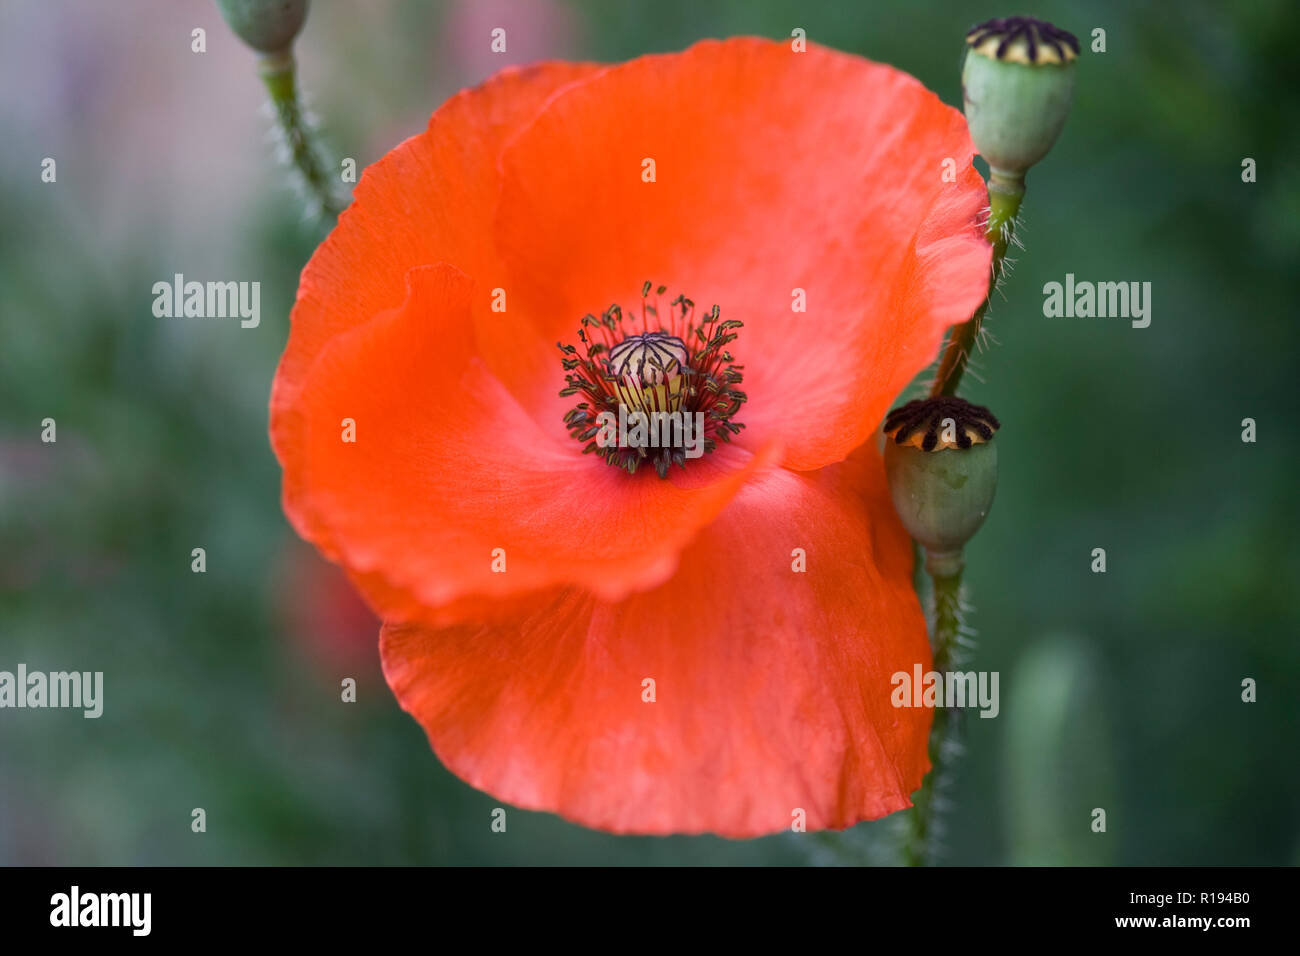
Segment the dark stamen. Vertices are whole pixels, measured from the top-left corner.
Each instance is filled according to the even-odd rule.
[[[972,441],[969,432],[974,432],[981,440],[989,441],[1001,423],[986,407],[975,405],[959,397],[942,395],[911,401],[890,411],[886,417],[883,427],[884,433],[892,434],[895,444],[904,444],[924,428],[921,446],[924,451],[933,451],[938,444],[939,431],[945,419],[951,419],[956,428],[956,441],[959,448],[970,448]]]
[[[969,46],[978,47],[991,38],[999,38],[996,54],[996,59],[1004,59],[1017,41],[1023,39],[1026,45],[1029,63],[1039,63],[1041,47],[1049,47],[1055,51],[1058,60],[1067,59],[1066,49],[1076,56],[1080,53],[1080,43],[1074,35],[1047,22],[1027,17],[1010,17],[990,20],[973,27],[967,32],[966,41]]]

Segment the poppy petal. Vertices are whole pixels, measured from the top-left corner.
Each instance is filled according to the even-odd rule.
[[[363,172],[352,203],[304,269],[292,315],[290,337],[277,370],[271,401],[271,441],[282,465],[296,453],[303,436],[296,401],[312,365],[329,340],[403,303],[409,269],[449,261],[468,275],[490,277],[500,271],[490,233],[486,228],[500,195],[496,161],[501,145],[561,87],[604,69],[592,64],[553,62],[524,68],[507,68],[479,87],[461,92],[435,111],[425,131],[401,144]],[[282,499],[287,515],[306,537],[300,506],[301,490],[286,468]],[[489,311],[485,294],[480,310]]]
[[[905,808],[927,769],[928,710],[893,708],[891,675],[930,666],[924,619],[911,585],[912,546],[893,514],[876,451],[864,448],[847,461],[810,476],[773,468],[744,486],[720,518],[685,549],[676,575],[660,587],[611,605],[574,590],[555,590],[508,624],[432,628],[416,624],[386,624],[380,635],[385,676],[403,707],[418,720],[443,763],[467,782],[521,808],[552,811],[586,826],[623,833],[711,832],[741,838],[788,829],[803,810],[808,829],[839,828]],[[806,553],[806,572],[794,571],[797,547]],[[654,702],[648,702],[646,679],[654,680]]]
[[[744,442],[778,437],[790,467],[808,470],[843,458],[869,435],[896,394],[933,359],[946,328],[969,317],[987,293],[991,252],[976,223],[987,199],[963,117],[910,76],[888,66],[816,46],[798,54],[786,43],[742,38],[700,43],[681,54],[647,56],[619,65],[563,89],[507,144],[501,158],[503,193],[495,226],[513,305],[541,327],[548,341],[573,339],[574,317],[617,303],[634,308],[643,282],[652,279],[746,324],[732,350],[745,368]],[[547,418],[557,412],[535,383],[506,377],[507,385]]]

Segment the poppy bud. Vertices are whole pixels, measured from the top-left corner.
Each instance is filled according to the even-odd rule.
[[[948,575],[960,569],[962,548],[981,526],[994,499],[997,474],[997,454],[993,436],[1000,424],[989,410],[953,396],[937,396],[908,403],[890,412],[883,427],[887,437],[884,458],[887,478],[894,507],[908,533],[927,550],[927,567],[934,573]]]
[[[1058,138],[1070,109],[1074,84],[1074,62],[1079,52],[1078,38],[1045,22],[1029,18],[1015,17],[990,20],[971,29],[966,36],[968,49],[962,73],[964,111],[973,142],[997,178],[1021,180],[1026,170],[1044,157]]]
[[[309,0],[216,0],[221,13],[229,26],[247,45],[264,54],[286,52],[303,26],[308,10]]]

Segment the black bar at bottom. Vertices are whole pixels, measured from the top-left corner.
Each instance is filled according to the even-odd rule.
[[[464,949],[464,934],[486,945],[520,932],[533,944],[575,942],[600,930],[623,934],[605,939],[692,940],[715,936],[732,944],[754,935],[771,944],[778,937],[847,932],[865,947],[898,933],[922,941],[962,937],[973,941],[1123,938],[1138,940],[1204,938],[1228,944],[1258,930],[1286,933],[1293,907],[1294,871],[1286,868],[982,869],[591,869],[538,867],[509,869],[237,868],[0,868],[0,928],[6,943],[35,937],[75,939],[79,944],[147,939],[210,944],[283,939],[298,944],[414,938],[424,945]]]

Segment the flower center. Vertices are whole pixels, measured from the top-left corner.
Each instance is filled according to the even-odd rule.
[[[564,416],[571,436],[585,444],[584,453],[596,453],[608,464],[635,473],[642,463],[651,462],[662,479],[674,463],[685,469],[685,461],[715,450],[718,441],[727,442],[745,426],[731,420],[747,398],[737,387],[744,376],[726,347],[738,337],[739,320],[721,320],[718,305],[697,321],[694,302],[681,294],[669,304],[668,315],[661,317],[657,298],[667,290],[660,285],[651,301],[651,282],[643,285],[640,318],[626,318],[620,306],[612,305],[598,318],[590,314],[583,317],[577,334],[583,348],[559,342],[567,381],[561,396],[582,396],[582,400]]]

